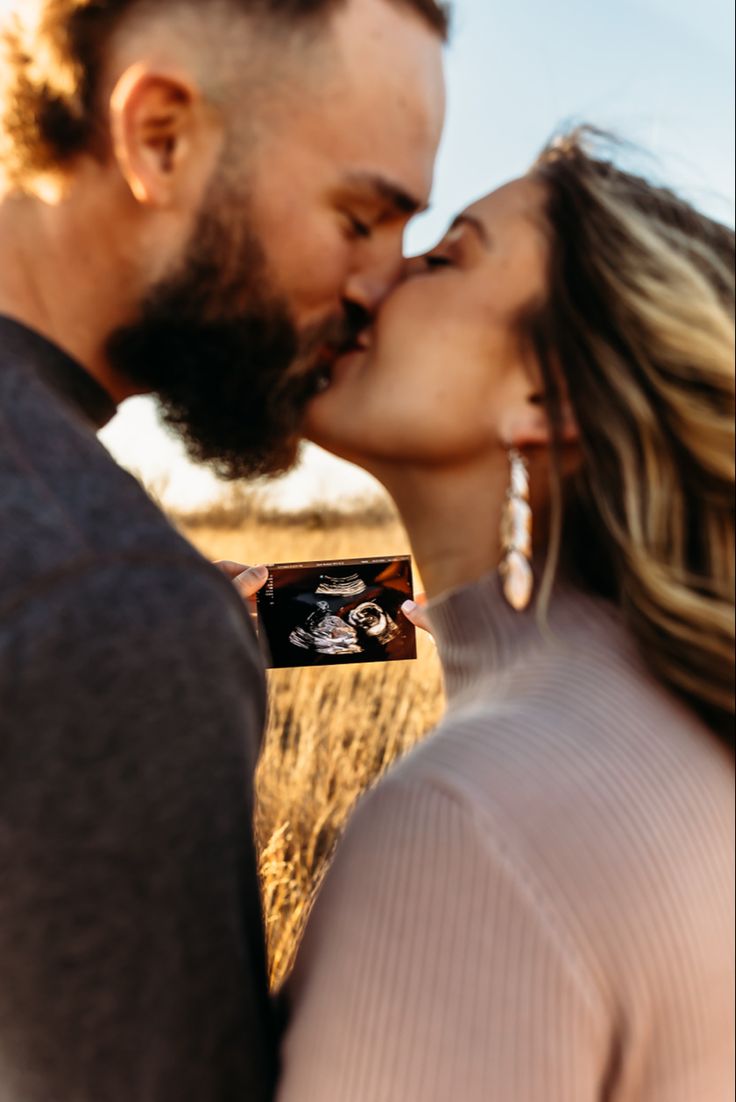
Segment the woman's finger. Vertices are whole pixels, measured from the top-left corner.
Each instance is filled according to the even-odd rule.
[[[400,607],[406,618],[416,627],[423,630],[433,637],[432,631],[429,619],[426,612],[426,595],[420,594],[413,600],[408,600]]]

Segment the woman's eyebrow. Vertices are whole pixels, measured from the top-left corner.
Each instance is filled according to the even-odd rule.
[[[468,225],[474,230],[485,250],[491,250],[491,239],[487,229],[483,222],[475,216],[467,213],[462,213],[455,219],[450,227],[451,231],[463,225]]]

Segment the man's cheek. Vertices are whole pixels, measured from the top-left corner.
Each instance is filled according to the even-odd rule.
[[[336,312],[340,305],[344,296],[350,269],[347,255],[344,250],[336,250],[331,254],[324,250],[316,250],[311,260],[307,260],[295,267],[290,274],[290,278],[285,290],[295,314],[300,320],[300,324],[310,324]]]

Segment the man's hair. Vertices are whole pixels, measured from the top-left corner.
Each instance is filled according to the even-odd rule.
[[[30,30],[17,17],[3,33],[5,72],[2,93],[2,150],[0,154],[3,176],[18,186],[32,176],[62,169],[83,151],[101,155],[106,147],[98,114],[98,92],[105,56],[110,40],[134,9],[155,13],[156,8],[173,7],[184,0],[37,0],[38,13]],[[301,24],[325,22],[348,0],[225,0],[225,5],[277,28],[298,29]],[[446,42],[449,31],[449,8],[440,0],[386,0],[416,13]],[[196,0],[196,12],[206,19],[207,7],[222,12],[223,0]]]

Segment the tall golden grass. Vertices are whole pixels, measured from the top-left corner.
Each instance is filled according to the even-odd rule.
[[[258,772],[256,825],[272,984],[277,989],[289,973],[308,912],[344,824],[359,795],[374,783],[397,758],[413,746],[436,724],[443,707],[438,659],[431,639],[419,632],[417,662],[271,671],[269,675],[270,702],[269,721]],[[312,509],[297,516],[279,516],[243,502],[236,506],[222,506],[177,521],[181,530],[208,557],[252,564],[401,554],[408,552],[407,536],[389,506],[379,502],[347,515],[331,509]]]

